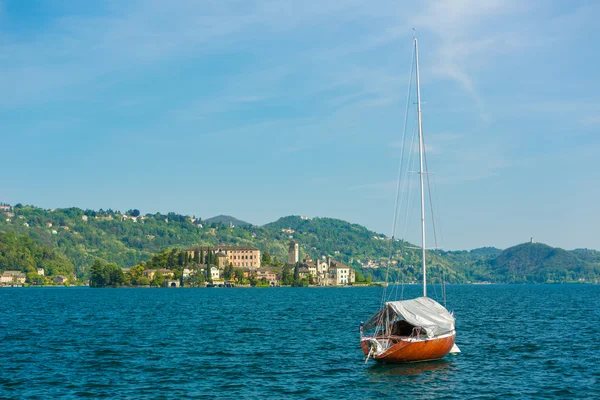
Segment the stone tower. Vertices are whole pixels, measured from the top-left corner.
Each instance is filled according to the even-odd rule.
[[[288,255],[288,264],[296,264],[299,260],[299,247],[297,243],[293,240],[291,240],[289,244]]]

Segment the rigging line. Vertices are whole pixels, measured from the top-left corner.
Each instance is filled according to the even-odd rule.
[[[431,191],[430,177],[427,161],[427,157],[425,147],[425,139],[423,135],[422,137],[424,146],[423,153],[424,154],[425,170],[427,173],[427,182],[429,201],[432,223],[433,232],[434,234],[435,248],[438,248],[437,233],[435,219],[434,215],[433,198]],[[440,278],[440,283],[441,287],[442,295],[445,299],[443,275],[443,270],[441,270],[442,278]],[[438,205],[439,210],[439,202],[437,202],[437,193],[435,185],[435,177],[433,178],[434,186],[434,192],[436,196],[436,202]],[[437,298],[437,293],[436,286],[432,280],[432,285]]]
[[[433,231],[434,235],[435,248],[439,247],[438,246],[437,237],[433,207],[431,192],[429,173],[425,148],[425,141],[424,136],[422,133],[423,149],[423,154],[425,166],[425,169],[427,180],[428,193],[431,213]]]
[[[389,250],[388,264],[386,272],[386,284],[389,277],[389,271],[391,264],[392,255],[394,244],[394,240],[396,233],[398,214],[398,208],[400,197],[400,191],[404,153],[408,120],[408,115],[411,95],[413,71],[415,54],[415,51],[413,47],[411,58],[411,64],[409,76],[409,81],[407,91],[407,96],[405,112],[402,143],[399,163],[395,201],[393,221],[392,228],[392,232]],[[386,288],[384,288],[382,303],[385,298]]]
[[[413,216],[416,208],[417,208],[417,204],[418,203],[414,202],[411,204],[407,203],[406,216],[408,222],[405,227],[405,232],[404,236],[405,238],[408,233],[408,231],[411,225],[412,218],[412,214]],[[409,206],[410,204],[410,208],[409,210]]]
[[[415,209],[410,209],[411,201],[411,194],[412,188],[411,181],[409,178],[411,172],[410,171],[414,153],[415,143],[417,123],[417,117],[415,114],[413,130],[411,137],[411,145],[407,148],[408,152],[408,156],[405,165],[403,187],[401,191],[400,203],[401,207],[405,203],[404,231],[402,234],[400,254],[403,261],[405,259],[406,253],[405,247],[406,243],[405,239],[412,219],[409,218],[409,209],[413,211]],[[402,290],[400,298],[403,299],[405,282],[398,275],[398,279],[401,283],[401,290]],[[396,296],[399,288],[396,286]],[[406,278],[406,274],[404,274],[404,278]]]
[[[431,283],[430,285],[433,289],[435,298],[438,303],[441,299],[438,296],[437,290],[437,286],[434,282],[433,276],[431,273]]]
[[[401,299],[403,299],[404,291],[404,285],[403,283],[402,288]]]
[[[402,242],[405,247],[405,239],[408,233],[415,210],[417,205],[416,202],[411,202],[411,194],[413,186],[407,176],[411,173],[409,169],[411,168],[413,161],[416,165],[417,159],[414,155],[418,153],[417,149],[416,140],[418,137],[417,126],[418,128],[417,121],[418,118],[415,114],[415,121],[409,155],[409,159],[406,172],[406,178],[404,182],[406,184],[406,188],[405,192],[407,193],[406,200],[405,219],[404,217],[405,224]],[[405,288],[403,283],[401,290],[401,298],[403,299]],[[403,260],[404,258],[404,252],[403,254]]]
[[[406,178],[405,180],[407,196],[406,194],[406,200],[405,219],[404,217],[405,224],[404,228],[403,239],[406,238],[407,233],[410,226],[411,218],[409,218],[409,209],[411,198],[412,186],[408,178],[408,174],[410,173],[409,169],[411,166],[412,160],[415,153],[415,139],[417,136],[417,125],[414,125],[413,132],[409,156],[406,173]],[[414,210],[414,207],[410,212],[410,216]],[[414,119],[417,119],[416,115]]]
[[[436,176],[434,175],[432,176],[433,188],[433,192],[434,202],[436,207],[435,207],[438,213],[438,224],[437,224],[439,228],[440,240],[441,245],[443,246],[444,242],[444,231],[441,216],[440,208],[439,203],[440,205],[439,198],[437,188],[437,183]]]

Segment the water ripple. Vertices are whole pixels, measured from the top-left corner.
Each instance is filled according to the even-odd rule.
[[[0,397],[41,398],[55,397],[180,398],[353,398],[486,399],[502,397],[531,398],[600,398],[600,356],[595,339],[600,328],[599,286],[537,285],[518,285],[448,286],[448,305],[457,315],[458,344],[464,353],[433,362],[407,365],[366,364],[357,342],[357,325],[378,307],[381,288],[333,289],[289,288],[263,290],[223,289],[138,290],[134,289],[97,290],[82,288],[0,289],[3,312],[0,322],[0,343],[4,344],[0,367]],[[419,296],[418,287],[407,287],[407,297]]]

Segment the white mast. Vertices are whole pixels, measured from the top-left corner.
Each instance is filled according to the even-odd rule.
[[[414,36],[415,49],[416,71],[417,95],[418,129],[419,127],[419,150],[420,172],[419,171],[420,178],[421,200],[421,220],[422,242],[422,254],[423,276],[423,296],[427,296],[426,277],[426,262],[425,255],[426,251],[425,224],[425,216],[424,193],[423,148],[422,121],[420,95],[419,68],[418,57],[418,45],[417,38]]]

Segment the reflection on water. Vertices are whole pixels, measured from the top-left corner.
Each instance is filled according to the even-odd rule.
[[[407,376],[418,375],[429,372],[436,372],[436,375],[450,373],[455,367],[454,363],[451,358],[447,357],[447,358],[439,360],[425,362],[402,364],[387,364],[387,365],[376,363],[370,365],[367,369],[367,374],[374,377],[383,376],[389,376],[393,375],[398,376]]]

